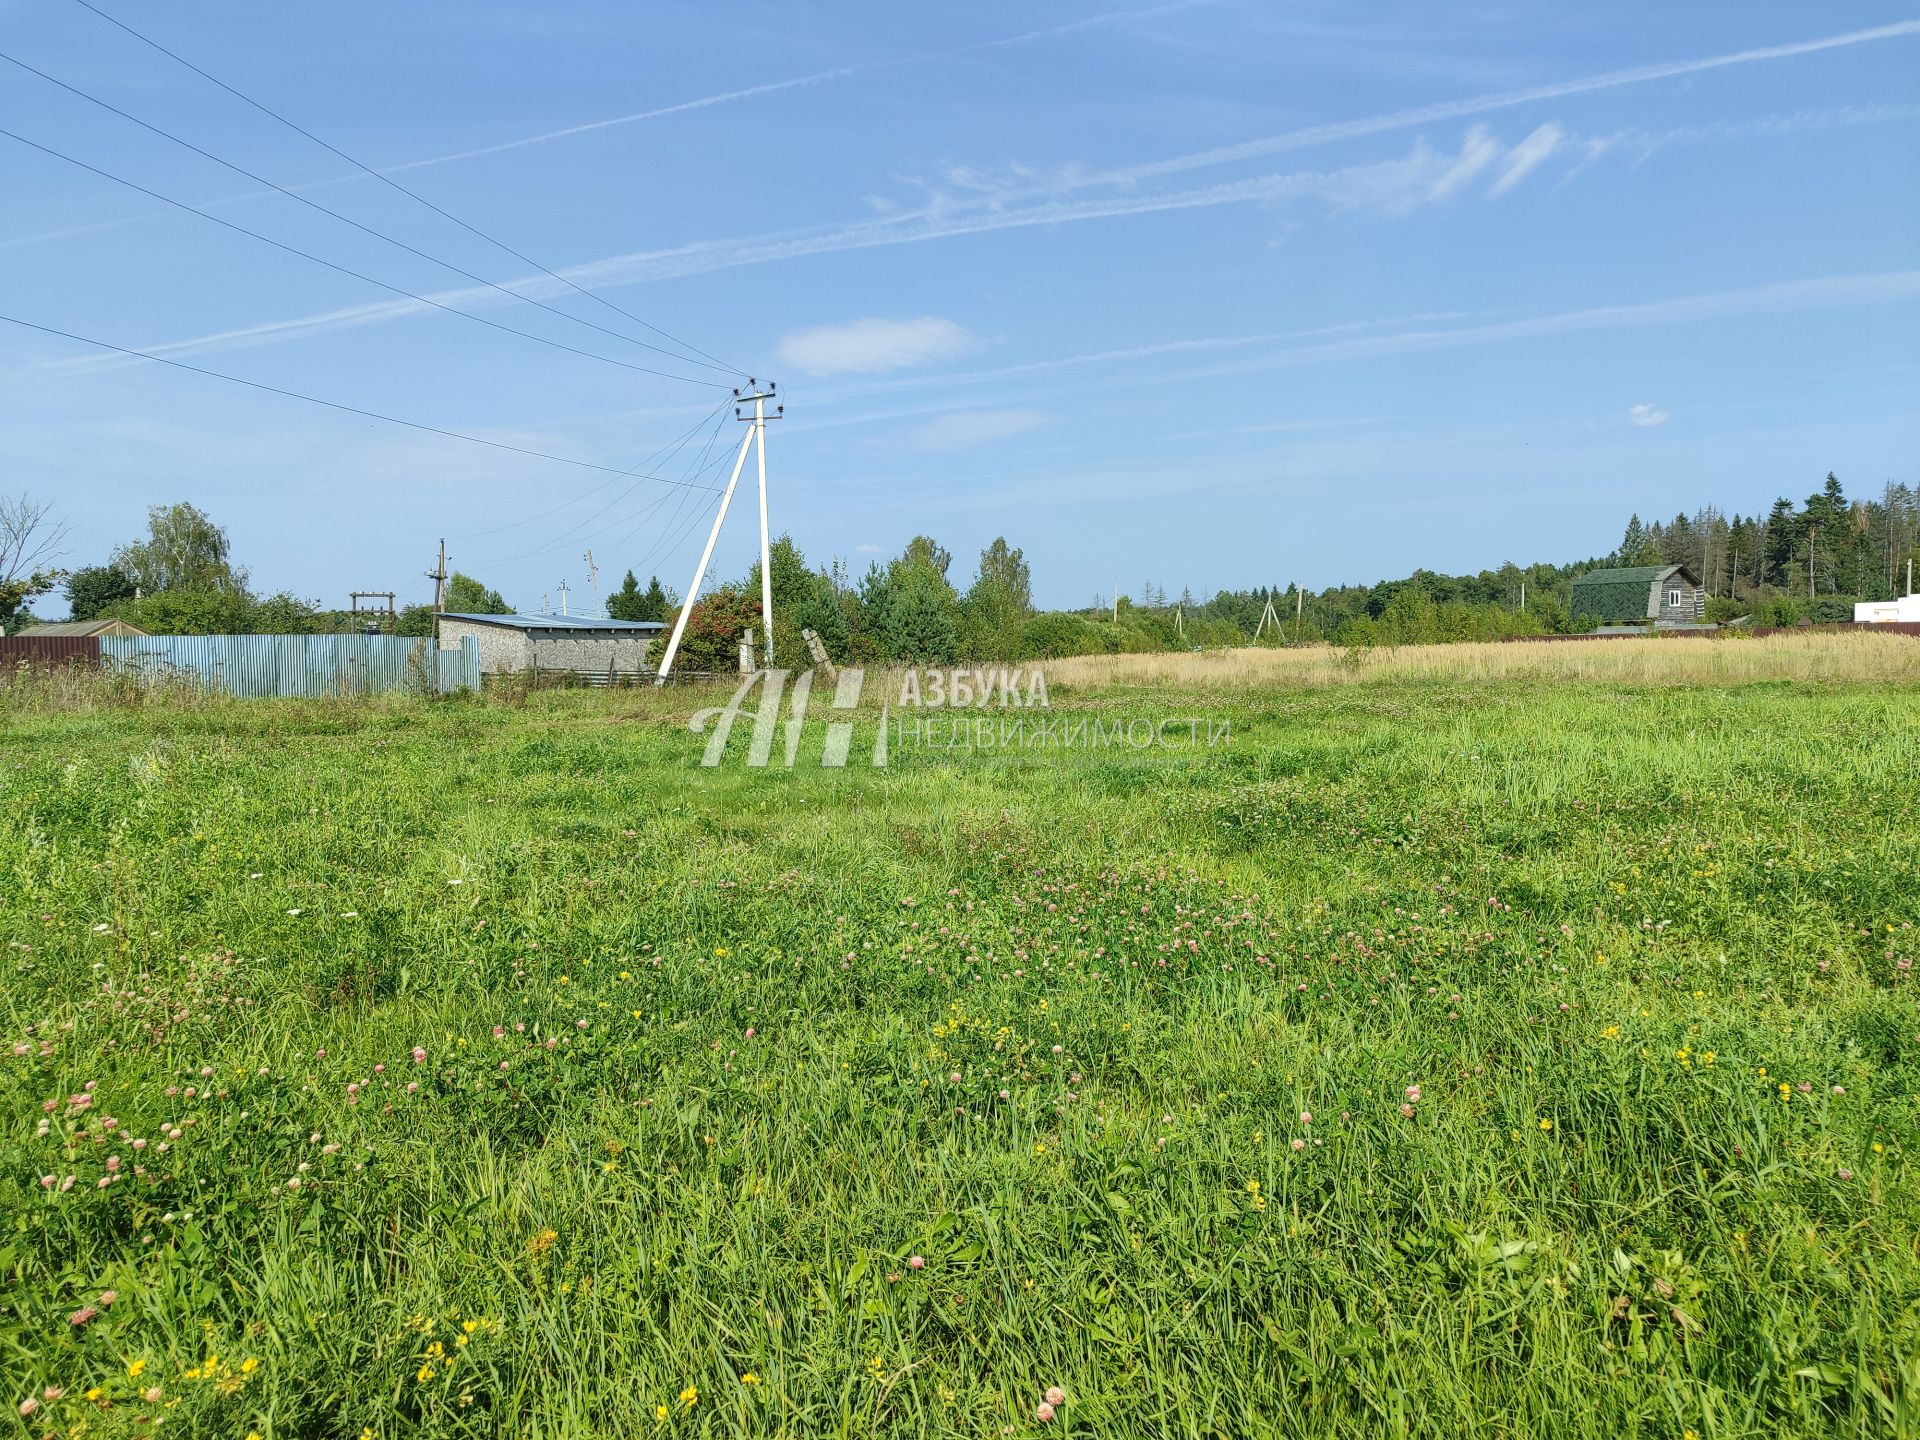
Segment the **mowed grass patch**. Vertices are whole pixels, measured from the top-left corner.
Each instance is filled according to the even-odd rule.
[[[1110,720],[1203,714],[1232,721],[1230,745],[1134,752],[896,750],[888,769],[702,770],[685,714],[716,697],[537,693],[523,703],[229,703],[8,713],[0,777],[8,1045],[0,1067],[0,1376],[22,1433],[356,1436],[841,1434],[1817,1436],[1911,1431],[1920,1358],[1912,1151],[1916,1136],[1916,694],[1910,684],[1833,680],[1797,649],[1780,674],[1606,685],[1538,672],[1230,682],[1056,686],[1054,711]]]

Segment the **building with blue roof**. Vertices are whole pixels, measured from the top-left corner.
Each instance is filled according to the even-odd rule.
[[[648,652],[655,637],[667,627],[656,621],[628,621],[578,615],[480,614],[444,612],[438,615],[440,647],[458,649],[466,636],[476,639],[482,675],[570,672],[587,680],[610,684],[652,675]]]

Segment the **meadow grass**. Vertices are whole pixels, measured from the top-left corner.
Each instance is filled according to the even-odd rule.
[[[1305,680],[1264,658],[1239,673],[1137,672],[1138,656],[1050,669],[1055,714],[1229,720],[1230,744],[1139,752],[894,750],[889,768],[820,769],[813,723],[797,769],[698,768],[697,692],[545,692],[499,701],[0,700],[5,1042],[0,1069],[0,1385],[16,1433],[105,1436],[1292,1435],[1759,1437],[1910,1434],[1920,1429],[1920,1261],[1914,1192],[1920,1025],[1909,965],[1920,952],[1920,693],[1902,652],[1827,640],[1666,643],[1634,673],[1568,673],[1593,646],[1500,646],[1520,659],[1386,657]]]

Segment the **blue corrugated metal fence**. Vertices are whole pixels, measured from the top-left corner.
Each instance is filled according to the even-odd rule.
[[[478,644],[466,636],[458,649],[437,650],[432,639],[365,635],[218,635],[198,636],[100,637],[101,664],[155,678],[181,679],[239,697],[315,697],[395,691],[406,688],[423,666],[426,680],[442,691],[480,687]]]

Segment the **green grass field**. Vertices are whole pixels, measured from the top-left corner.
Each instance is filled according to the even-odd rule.
[[[1544,670],[1491,683],[1365,676],[1327,684],[1052,688],[1055,715],[1230,718],[1232,743],[1208,751],[893,754],[891,767],[823,771],[813,724],[796,771],[747,769],[745,724],[724,767],[699,769],[693,694],[539,692],[524,702],[249,702],[0,711],[6,1047],[0,1058],[0,1380],[14,1433],[102,1436],[830,1435],[1831,1437],[1920,1433],[1920,1005],[1920,692],[1908,680],[1578,683]]]

